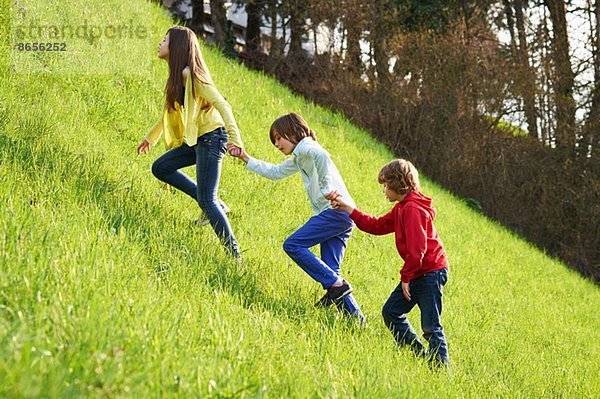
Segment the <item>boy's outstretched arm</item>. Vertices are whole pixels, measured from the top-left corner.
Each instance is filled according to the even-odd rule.
[[[276,165],[256,159],[248,155],[243,148],[238,147],[232,144],[228,144],[228,150],[231,156],[242,160],[246,164],[246,168],[264,177],[274,180],[285,178],[299,171],[299,170],[295,163],[293,158],[289,158],[280,164]]]
[[[334,190],[324,196],[326,199],[330,200],[333,208],[342,210],[348,213],[359,229],[368,233],[376,235],[384,235],[394,232],[395,220],[394,210],[380,217],[375,217],[368,215],[353,207],[347,204],[339,192]]]
[[[342,196],[337,190],[333,190],[323,196],[330,201],[333,208],[335,209],[339,209],[346,212],[350,215],[355,209],[347,203]]]

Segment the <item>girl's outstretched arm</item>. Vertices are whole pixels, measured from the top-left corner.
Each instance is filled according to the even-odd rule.
[[[243,148],[243,144],[237,124],[233,115],[231,106],[220,93],[214,85],[198,82],[194,82],[195,88],[200,95],[215,107],[223,119],[225,124],[225,128],[229,136],[229,142],[234,144],[237,148]]]
[[[155,145],[162,134],[163,126],[163,120],[162,116],[158,120],[152,127],[140,144],[138,145],[137,150],[137,156],[141,153],[147,154],[150,151],[151,147]]]
[[[158,141],[162,134],[163,128],[163,118],[162,115],[152,127],[146,135],[144,139],[146,141],[151,145],[149,146],[154,146]]]

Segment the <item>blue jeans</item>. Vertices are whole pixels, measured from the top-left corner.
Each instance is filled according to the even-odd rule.
[[[342,210],[328,209],[310,218],[306,223],[285,240],[283,247],[284,251],[309,275],[326,289],[336,282],[340,274],[340,270],[347,243],[353,229],[354,225],[348,214]],[[363,319],[364,318],[357,303],[351,294],[343,298],[343,309]],[[308,249],[320,243],[320,259]]]
[[[152,165],[152,172],[155,177],[185,193],[197,202],[208,218],[213,229],[230,253],[234,256],[239,256],[238,244],[234,236],[228,219],[222,208],[218,205],[217,194],[223,158],[227,151],[226,146],[228,138],[224,128],[218,128],[213,131],[200,136],[196,145],[191,147],[184,143],[179,147],[171,149],[158,158]],[[197,184],[184,173],[178,169],[196,164],[196,178]]]
[[[433,359],[446,363],[448,362],[447,342],[440,320],[442,309],[442,297],[443,287],[448,279],[448,270],[444,268],[424,275],[411,281],[409,285],[411,296],[410,302],[403,295],[401,284],[396,287],[383,307],[382,314],[386,325],[390,330],[399,345],[408,345],[416,354],[423,355],[427,353],[413,328],[407,319],[406,315],[416,304],[421,310],[421,324],[425,338],[429,343],[429,355]]]

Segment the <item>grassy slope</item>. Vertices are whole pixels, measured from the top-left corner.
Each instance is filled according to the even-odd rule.
[[[170,22],[164,12],[148,2],[92,1],[94,13],[85,16],[92,22],[106,23],[111,5],[120,4],[120,15],[134,12],[151,32],[148,40],[105,50],[107,66],[113,57],[127,58],[132,70],[101,74],[102,65],[91,74],[62,71],[31,75],[25,67],[15,75],[4,53],[0,91],[0,380],[0,396],[58,396],[111,395],[143,397],[178,393],[184,396],[359,397],[411,396],[591,397],[600,395],[600,375],[599,289],[501,227],[468,209],[461,201],[425,179],[424,191],[435,199],[439,213],[437,223],[452,263],[452,275],[445,292],[444,320],[455,374],[434,373],[408,353],[396,350],[379,317],[382,304],[396,284],[400,261],[389,237],[371,237],[357,231],[350,243],[344,267],[369,322],[364,329],[331,312],[312,307],[322,290],[284,256],[280,242],[308,217],[310,210],[298,175],[283,182],[271,182],[249,173],[230,158],[225,161],[220,195],[233,208],[232,224],[246,256],[243,269],[227,261],[211,230],[193,228],[189,199],[162,189],[150,173],[151,161],[163,151],[158,147],[148,157],[135,158],[133,149],[158,114],[166,66],[151,57]],[[267,138],[269,122],[285,112],[296,111],[305,116],[337,164],[358,204],[374,214],[388,209],[375,178],[379,168],[393,154],[340,116],[309,104],[269,78],[229,62],[208,48],[204,53],[219,88],[231,102],[250,154],[275,162],[282,159]],[[64,1],[60,12],[46,5],[49,1],[23,2],[39,18],[81,18],[81,8]],[[51,55],[50,65],[59,66],[69,60]],[[6,22],[6,2],[2,2],[2,20]],[[410,317],[418,327],[417,310]]]

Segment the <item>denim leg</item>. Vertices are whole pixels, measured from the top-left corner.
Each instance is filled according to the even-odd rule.
[[[401,284],[399,284],[387,300],[382,310],[382,314],[386,327],[390,330],[396,341],[400,346],[407,345],[417,354],[422,355],[426,352],[425,348],[419,339],[414,329],[408,320],[406,316],[417,303],[414,297],[409,302],[403,295]]]
[[[320,250],[321,258],[335,273],[339,275],[342,261],[346,250],[346,243],[350,236],[352,228],[349,229],[349,230],[335,236],[320,243]]]
[[[337,305],[338,310],[356,317],[363,323],[367,320],[366,319],[355,298],[352,293],[350,293],[342,298],[341,303],[336,302],[336,307]]]
[[[425,339],[429,342],[429,355],[434,359],[444,362],[448,361],[447,343],[443,328],[440,321],[442,310],[442,295],[443,287],[447,281],[447,269],[444,269],[428,273],[416,280],[421,280],[414,286],[418,305],[421,311],[421,323]],[[413,288],[411,282],[411,290]]]
[[[227,135],[223,129],[219,128],[198,138],[198,142],[196,146],[196,169],[198,186],[197,187],[197,200],[199,205],[207,216],[214,231],[230,253],[235,256],[239,256],[238,245],[233,233],[228,219],[222,208],[218,203],[217,196],[221,170],[222,160],[226,152]]]
[[[324,288],[328,288],[338,280],[340,264],[345,248],[345,243],[348,238],[353,227],[352,221],[346,213],[338,210],[328,209],[311,218],[283,242],[283,249],[301,268],[315,280],[321,283]],[[332,240],[326,247],[330,252],[326,250],[331,266],[323,260],[319,258],[308,249],[311,247],[328,241]]]
[[[174,148],[168,151],[155,160],[152,166],[152,174],[158,179],[176,188],[196,200],[196,183],[185,174],[178,169],[196,164],[196,153],[193,147],[189,147],[184,142],[180,147]]]
[[[346,247],[346,243],[350,237],[353,226],[350,230],[321,243],[320,246],[321,259],[335,272],[339,275],[341,275],[341,262],[342,262]],[[336,303],[339,309],[353,315],[357,316],[364,322],[364,316],[357,302],[351,293],[349,294],[342,299],[341,303]]]

